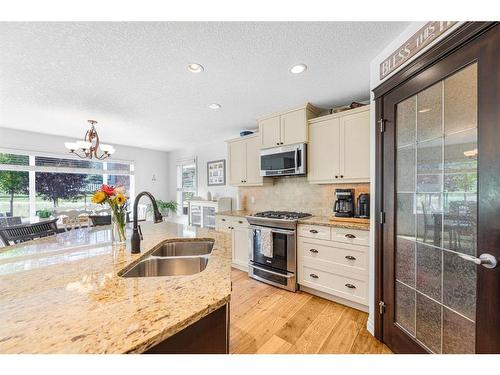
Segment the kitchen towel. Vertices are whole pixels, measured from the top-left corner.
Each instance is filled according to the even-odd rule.
[[[260,250],[261,254],[265,256],[265,257],[272,258],[273,256],[273,238],[272,231],[269,229],[262,229],[260,230],[261,234],[261,245]]]

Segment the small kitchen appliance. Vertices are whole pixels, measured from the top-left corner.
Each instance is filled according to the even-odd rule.
[[[354,217],[354,189],[336,189],[335,193],[336,195],[336,199],[334,207],[335,217]]]
[[[358,197],[357,202],[357,206],[356,210],[358,219],[359,218],[369,218],[370,216],[370,195],[367,193],[360,193]]]
[[[299,219],[312,216],[311,214],[306,213],[282,211],[265,211],[246,217],[250,225],[250,247],[249,276],[255,279],[278,287],[292,291],[297,291],[297,248],[296,244],[297,222]]]

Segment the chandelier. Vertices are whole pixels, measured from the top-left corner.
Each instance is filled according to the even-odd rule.
[[[68,142],[65,143],[65,147],[72,153],[83,159],[87,158],[90,159],[95,158],[99,160],[103,160],[111,156],[115,151],[114,147],[112,145],[104,144],[100,144],[99,137],[95,128],[95,124],[98,122],[94,120],[87,120],[91,127],[86,133],[85,136],[84,141]]]

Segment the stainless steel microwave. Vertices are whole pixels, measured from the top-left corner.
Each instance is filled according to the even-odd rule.
[[[306,157],[306,143],[300,143],[298,144],[288,145],[261,150],[260,155],[260,160],[261,164],[260,171],[260,176],[279,176],[302,175],[306,174],[306,166],[307,162]]]

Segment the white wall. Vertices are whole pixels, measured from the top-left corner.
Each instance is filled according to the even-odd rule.
[[[229,197],[233,198],[233,210],[239,206],[237,200],[238,192],[237,188],[229,186],[227,176],[228,171],[227,158],[227,146],[225,142],[221,140],[208,142],[202,146],[194,147],[187,145],[182,149],[169,152],[169,176],[168,180],[169,199],[176,200],[176,188],[177,184],[176,177],[176,169],[177,161],[183,159],[197,157],[198,181],[198,195],[205,199],[209,190],[213,197]],[[226,186],[207,187],[207,162],[221,159],[226,159]]]
[[[410,37],[427,23],[425,22],[412,22],[402,33],[384,48],[370,64],[370,91],[371,91],[398,71],[403,67],[429,49],[460,26],[463,22],[459,22],[417,54],[411,58],[404,64],[382,80],[380,80],[380,72],[379,67],[380,63],[405,42]],[[375,288],[374,275],[375,277],[374,240],[375,220],[371,220],[370,256],[369,261],[371,266],[369,284],[369,305],[370,309],[367,327],[372,334],[374,333],[374,317],[377,310],[377,302],[374,297]],[[376,133],[375,103],[373,99],[373,93],[371,92],[371,153],[370,157],[371,163],[370,167],[371,171],[371,189],[370,194],[373,198],[371,201],[371,207],[372,217],[375,218],[375,188],[376,183],[375,168],[375,143]]]
[[[168,152],[150,150],[134,147],[124,146],[113,144],[112,140],[105,140],[115,146],[116,151],[110,160],[133,161],[135,169],[135,193],[145,190],[150,191],[156,198],[164,200],[168,198]],[[0,128],[0,148],[29,151],[36,151],[45,153],[58,154],[62,156],[67,156],[69,155],[64,146],[64,142],[72,141],[66,137],[55,136],[37,133],[4,128]],[[153,173],[157,179],[154,183],[152,180]]]

